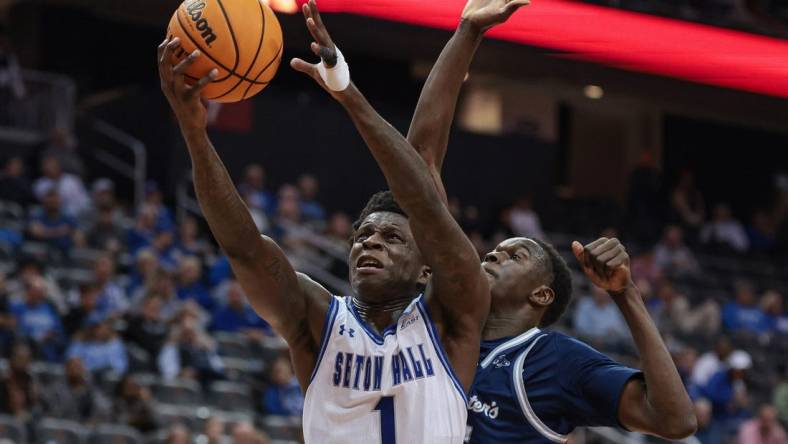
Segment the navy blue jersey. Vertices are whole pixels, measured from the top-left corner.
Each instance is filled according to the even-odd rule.
[[[634,377],[643,377],[639,371],[618,364],[582,342],[558,333],[543,331],[535,328],[517,337],[482,342],[480,360],[469,400],[468,431],[465,442],[483,444],[507,444],[563,443],[574,428],[580,426],[619,426],[618,411],[620,397],[626,383]]]

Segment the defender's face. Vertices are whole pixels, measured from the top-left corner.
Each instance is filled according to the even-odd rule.
[[[490,286],[493,306],[497,303],[507,305],[527,302],[528,296],[543,283],[543,273],[539,259],[544,253],[543,249],[534,241],[528,238],[511,238],[502,242],[491,252],[485,256],[481,266],[487,275]]]
[[[408,223],[408,219],[400,214],[388,212],[376,212],[369,215],[353,234],[353,242],[349,256],[350,280],[355,293],[371,300],[380,300],[385,297],[405,296],[404,292],[413,291],[418,284],[425,285],[427,280],[424,264]]]

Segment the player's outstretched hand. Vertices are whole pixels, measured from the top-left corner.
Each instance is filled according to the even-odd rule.
[[[631,284],[630,259],[625,247],[615,238],[609,239],[603,237],[585,246],[575,240],[572,244],[572,249],[575,256],[581,265],[586,276],[597,286],[611,293],[621,293]]]
[[[336,47],[327,30],[323,22],[315,0],[311,0],[303,5],[302,11],[306,21],[306,25],[314,41],[310,43],[310,48],[315,55],[321,58],[327,67],[331,68],[336,65],[338,58]],[[306,74],[313,78],[321,87],[331,94],[336,97],[337,93],[329,89],[321,77],[318,70],[318,63],[312,64],[298,58],[291,59],[291,66],[296,70]]]
[[[530,4],[530,0],[468,0],[462,14],[462,19],[467,21],[483,32],[494,26],[504,22],[521,7]]]
[[[197,49],[174,67],[171,61],[172,54],[181,43],[178,37],[171,39],[167,38],[158,46],[157,57],[161,88],[175,114],[182,128],[197,129],[204,129],[207,125],[207,115],[206,110],[200,99],[200,92],[206,84],[216,78],[218,72],[215,68],[207,75],[191,86],[185,83],[185,71],[201,55]]]

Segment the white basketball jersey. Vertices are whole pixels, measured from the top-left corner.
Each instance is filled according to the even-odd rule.
[[[320,353],[305,398],[303,422],[305,442],[309,444],[458,444],[463,442],[467,415],[467,398],[443,350],[422,295],[415,299],[406,309],[395,324],[385,330],[381,336],[365,324],[353,307],[349,297],[333,297],[324,328]]]

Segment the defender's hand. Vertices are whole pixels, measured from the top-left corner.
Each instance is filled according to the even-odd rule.
[[[586,276],[597,286],[611,293],[619,293],[624,291],[628,286],[632,285],[630,269],[630,258],[625,248],[618,239],[600,238],[584,247],[578,241],[572,242],[572,249],[575,256],[581,265]]]
[[[161,88],[176,116],[182,128],[197,129],[204,129],[207,125],[207,117],[206,110],[200,99],[200,91],[211,81],[216,78],[218,72],[215,68],[206,76],[202,78],[195,84],[190,86],[185,83],[185,71],[200,55],[199,49],[193,52],[176,66],[172,66],[171,57],[172,52],[181,44],[177,37],[171,40],[166,39],[159,45],[157,54]]]
[[[496,25],[503,23],[519,8],[530,4],[530,0],[468,0],[462,14],[462,19],[475,26],[479,31],[483,32]]]
[[[302,11],[306,21],[306,25],[314,41],[310,44],[310,48],[315,55],[319,57],[329,68],[335,66],[337,62],[337,57],[336,46],[330,36],[323,22],[316,4],[315,0],[311,0],[302,6]],[[320,86],[337,99],[339,93],[328,88],[319,73],[317,68],[318,64],[311,64],[299,58],[295,58],[291,60],[291,66],[296,70],[306,74],[313,78]]]

